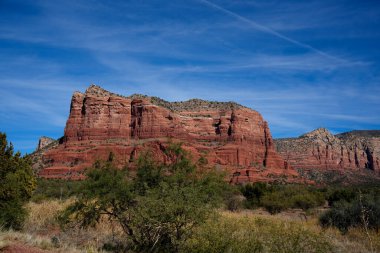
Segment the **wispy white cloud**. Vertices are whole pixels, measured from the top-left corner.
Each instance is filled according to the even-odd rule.
[[[257,55],[256,57],[235,59],[231,59],[230,63],[215,65],[212,64],[199,66],[179,66],[163,67],[161,71],[174,72],[191,72],[195,73],[206,72],[232,72],[253,69],[262,69],[274,71],[282,71],[286,70],[295,71],[324,71],[329,72],[341,68],[349,68],[354,66],[349,63],[341,63],[331,62],[315,54],[304,54],[302,55],[291,55],[287,56],[279,55]],[[355,64],[356,67],[366,67],[371,64],[368,62],[357,61]]]
[[[9,92],[1,91],[2,100],[1,105],[0,111],[1,115],[7,115],[8,113],[22,115],[26,116],[30,119],[29,123],[33,121],[40,123],[44,123],[49,125],[62,127],[65,123],[66,119],[59,109],[59,104],[57,104],[57,101],[53,96],[49,99],[42,99],[39,101],[34,97],[19,96]]]
[[[325,52],[318,49],[308,44],[299,41],[289,37],[269,27],[254,21],[220,6],[210,1],[206,0],[198,0],[201,2],[213,8],[239,20],[243,22],[251,27],[255,29],[272,35],[293,44],[300,47],[311,51],[330,59],[341,63],[354,65],[358,64],[355,62],[349,62],[345,59],[336,56]]]
[[[100,1],[64,1],[58,5],[52,1],[32,1],[38,9],[37,15],[26,16],[9,23],[5,19],[0,25],[0,42],[5,40],[7,47],[0,48],[1,97],[7,97],[0,102],[1,125],[16,124],[20,126],[26,118],[32,118],[30,126],[52,127],[62,134],[72,92],[76,90],[83,90],[91,83],[96,83],[120,94],[142,93],[162,97],[168,100],[184,100],[196,97],[212,100],[236,101],[261,112],[268,121],[275,136],[300,134],[317,126],[335,126],[339,124],[354,127],[379,125],[380,106],[377,94],[379,93],[378,62],[371,54],[363,54],[365,49],[349,50],[340,41],[331,43],[331,36],[341,37],[366,33],[376,36],[376,32],[364,29],[342,30],[350,25],[363,19],[366,8],[357,10],[351,6],[344,6],[339,2],[330,3],[318,1],[299,2],[277,1],[224,1],[202,0],[161,2],[156,5],[142,1],[104,3]],[[371,21],[376,19],[377,10],[371,10]],[[325,38],[330,39],[323,44]],[[347,41],[355,45],[355,41]]]

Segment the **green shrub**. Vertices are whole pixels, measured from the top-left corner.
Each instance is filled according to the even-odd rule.
[[[296,194],[292,197],[291,198],[291,206],[293,207],[302,209],[306,211],[307,210],[320,206],[324,204],[325,200],[322,194],[317,192],[312,193],[308,192]]]
[[[47,199],[61,199],[63,200],[73,196],[77,193],[79,188],[83,181],[74,181],[54,179],[48,179],[38,178],[37,181],[37,186],[32,196],[31,201],[38,202]]]
[[[346,202],[338,202],[340,203],[336,203],[336,206],[328,211],[324,213],[320,216],[319,221],[322,227],[326,227],[333,226],[337,227],[342,233],[346,233],[348,230],[353,224],[353,220],[351,219],[355,217],[352,214],[350,209],[350,205]]]
[[[208,164],[208,159],[202,155],[198,160],[198,165],[200,166],[204,166]]]
[[[267,193],[271,191],[271,186],[266,183],[259,182],[252,184],[248,184],[241,186],[240,190],[243,195],[246,199],[246,205],[248,208],[252,208],[260,206],[261,198]]]
[[[335,189],[330,189],[330,190],[327,194],[327,199],[329,206],[333,206],[334,204],[335,203],[344,201],[345,202],[350,202],[354,200],[358,197],[358,190],[353,188],[333,188]]]
[[[222,202],[223,193],[227,188],[222,176],[209,171],[198,170],[188,157],[188,154],[178,145],[174,144],[166,149],[166,154],[172,162],[167,164],[161,164],[152,160],[148,154],[141,156],[138,162],[137,175],[133,180],[126,177],[127,171],[116,169],[111,161],[95,164],[88,174],[79,191],[78,200],[61,214],[60,220],[63,225],[78,225],[82,227],[94,226],[105,216],[119,223],[126,237],[125,244],[125,250],[131,250],[139,252],[178,252],[179,245],[190,237],[194,228],[203,222],[212,214],[212,210]]]
[[[305,185],[272,185],[265,183],[246,184],[240,188],[241,193],[246,197],[245,207],[250,208],[263,207],[272,214],[280,212],[289,208],[300,208],[304,210],[308,210],[323,205],[325,201],[324,194],[319,189]]]
[[[367,229],[374,229],[378,231],[380,227],[380,199],[376,199],[372,196],[368,195],[363,196],[359,194],[359,197],[350,203],[345,202],[343,201],[335,203],[333,207],[328,211],[321,215],[319,219],[321,226],[326,227],[333,226],[338,228],[342,233],[346,233],[350,228],[355,227],[361,227]]]
[[[14,153],[13,145],[10,142],[9,146],[5,134],[0,133],[0,225],[6,228],[21,229],[27,214],[24,205],[30,198],[35,188],[36,183],[34,175],[30,165],[30,160],[21,156],[20,152]]]
[[[225,202],[227,210],[234,212],[239,210],[243,208],[244,197],[240,195],[236,194],[232,194],[226,198]]]
[[[269,213],[274,214],[278,213],[287,209],[291,207],[289,200],[286,197],[283,193],[279,192],[271,192],[273,193],[266,194],[262,199],[261,204]]]

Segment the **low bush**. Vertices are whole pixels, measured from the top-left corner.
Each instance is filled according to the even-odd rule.
[[[201,226],[197,228],[193,236],[181,245],[181,252],[217,253],[222,252],[237,252],[241,253],[250,252],[279,252],[283,253],[306,252],[310,253],[317,252],[332,252],[332,246],[327,237],[318,231],[314,231],[300,224],[291,222],[286,222],[279,220],[273,220],[265,218],[257,218],[245,216],[231,216],[221,215],[223,216],[211,219]]]
[[[233,212],[241,210],[243,207],[244,200],[244,196],[237,194],[232,194],[226,198],[225,203],[227,210],[228,210]]]
[[[300,208],[301,209],[306,211],[307,210],[323,205],[325,201],[323,194],[318,192],[314,192],[312,193],[308,192],[306,193],[301,193],[294,195],[291,199],[292,207]]]
[[[241,192],[246,198],[246,202],[245,207],[250,208],[263,207],[272,214],[278,213],[289,208],[299,208],[305,210],[321,206],[325,203],[324,195],[321,190],[309,186],[299,185],[272,185],[264,183],[257,183],[253,184],[249,184],[241,187]]]
[[[64,200],[76,195],[80,187],[83,182],[81,181],[60,180],[58,179],[47,179],[39,178],[37,181],[37,185],[36,189],[33,194],[31,200],[34,202],[39,202],[43,200],[54,199],[59,199]]]
[[[240,187],[240,190],[243,195],[246,199],[246,207],[249,208],[254,208],[260,206],[261,200],[261,199],[264,195],[265,194],[271,191],[271,189],[272,189],[270,185],[266,183],[259,182],[257,183],[251,184],[247,184]]]
[[[359,197],[350,203],[342,201],[335,203],[333,207],[328,211],[321,215],[319,219],[321,226],[326,227],[332,226],[338,228],[342,233],[346,233],[350,228],[356,227],[360,227],[366,229],[373,229],[379,232],[380,224],[380,199],[369,195],[359,195]]]
[[[354,188],[350,188],[346,187],[348,188],[331,188],[327,193],[326,199],[328,202],[329,206],[333,206],[335,203],[343,201],[346,202],[350,202],[356,199],[358,195],[358,190]]]
[[[274,214],[278,213],[287,209],[291,207],[291,205],[289,199],[283,193],[279,192],[271,192],[271,193],[264,195],[260,203],[260,205],[266,209],[269,213]]]

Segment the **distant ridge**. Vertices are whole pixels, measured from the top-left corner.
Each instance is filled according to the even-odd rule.
[[[357,130],[334,135],[327,128],[319,128],[295,138],[288,138],[274,139],[275,143],[276,149],[287,162],[301,174],[305,177],[318,182],[325,182],[333,179],[346,178],[347,183],[352,183],[363,179],[363,174],[371,173],[371,175],[364,175],[367,179],[365,181],[376,179],[380,181],[380,130]],[[338,177],[339,174],[352,176],[346,177]]]
[[[380,137],[380,130],[354,130],[352,131],[346,132],[335,135],[335,136],[339,138],[351,136],[360,137]]]

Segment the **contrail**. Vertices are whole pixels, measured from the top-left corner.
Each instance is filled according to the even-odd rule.
[[[332,59],[341,63],[345,64],[350,63],[345,60],[331,55],[324,52],[307,44],[298,41],[284,35],[266,26],[260,24],[256,22],[242,16],[236,13],[222,7],[218,5],[207,0],[200,0],[198,1],[202,2],[212,8],[222,12],[239,20],[244,22],[244,23],[248,24],[252,27],[263,32],[267,33],[282,39],[300,47],[307,49],[325,57]]]

